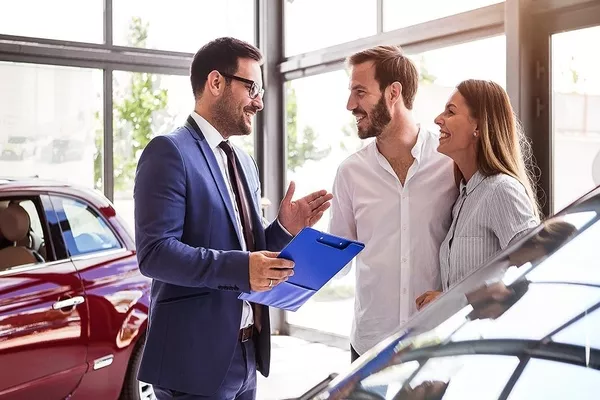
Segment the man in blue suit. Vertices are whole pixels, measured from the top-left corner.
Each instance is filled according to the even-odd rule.
[[[155,137],[145,149],[138,164],[134,192],[137,253],[141,272],[153,279],[148,331],[138,378],[153,385],[158,399],[255,399],[257,369],[268,377],[270,358],[270,329],[268,308],[237,299],[240,292],[269,290],[293,274],[293,262],[276,258],[278,253],[303,227],[314,225],[329,206],[332,196],[323,189],[293,202],[294,186],[292,182],[280,206],[277,220],[265,227],[260,216],[260,185],[257,167],[252,158],[227,140],[233,135],[250,135],[253,116],[263,108],[261,71],[262,55],[254,46],[232,38],[221,38],[208,43],[196,53],[191,66],[191,81],[196,106],[185,125],[166,135]]]

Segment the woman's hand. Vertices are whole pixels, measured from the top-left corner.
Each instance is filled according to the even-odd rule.
[[[421,310],[424,307],[429,303],[435,300],[438,296],[442,294],[442,292],[438,291],[427,291],[416,299],[415,303],[416,301],[417,310]]]

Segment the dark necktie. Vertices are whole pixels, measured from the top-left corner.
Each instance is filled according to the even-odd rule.
[[[241,173],[238,167],[237,158],[230,144],[226,141],[222,141],[218,146],[226,153],[228,161],[227,164],[232,187],[234,192],[235,199],[242,223],[244,239],[245,239],[247,250],[253,252],[255,248],[254,238],[251,227],[249,211],[247,207],[247,203],[243,200],[242,196],[245,192],[241,179]],[[260,332],[262,327],[262,320],[261,322],[262,311],[259,305],[253,303],[252,305],[254,316],[254,324],[257,330]]]
[[[230,144],[226,141],[222,141],[218,146],[226,153],[228,161],[227,164],[232,186],[234,192],[235,200],[242,224],[244,238],[246,243],[246,247],[248,251],[254,251],[255,249],[254,237],[252,231],[250,219],[250,215],[245,198],[245,192],[241,178],[241,172],[238,166],[237,158]]]

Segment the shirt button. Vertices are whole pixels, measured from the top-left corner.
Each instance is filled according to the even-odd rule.
[[[402,228],[405,232],[407,230],[407,226],[405,225],[403,225]]]
[[[403,257],[401,261],[404,263],[408,262],[407,261],[407,258],[405,257]]]
[[[407,289],[405,287],[402,291],[403,294],[406,294],[407,293]]]

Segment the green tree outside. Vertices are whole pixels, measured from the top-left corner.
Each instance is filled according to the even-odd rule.
[[[285,83],[286,95],[286,123],[287,145],[287,168],[292,172],[309,160],[317,161],[327,156],[331,150],[330,146],[324,149],[319,149],[315,144],[317,136],[313,128],[307,125],[300,136],[298,135],[297,122],[297,100],[295,91],[290,82]]]
[[[125,97],[115,101],[113,106],[114,148],[114,191],[126,190],[132,187],[136,166],[141,152],[154,136],[153,125],[160,111],[165,110],[168,102],[168,93],[166,89],[156,89],[158,76],[148,73],[131,73],[130,88]],[[317,161],[327,156],[331,150],[330,146],[321,150],[314,144],[318,136],[312,127],[306,126],[299,136],[297,126],[297,101],[295,91],[290,82],[286,82],[286,122],[287,144],[287,166],[290,171],[294,171],[308,160]],[[97,189],[102,188],[103,162],[102,152],[103,144],[103,131],[99,111],[96,115],[97,127],[95,134],[96,153],[94,159],[94,182]],[[139,17],[133,17],[130,26],[129,45],[133,47],[145,47],[148,36],[149,23],[144,23]],[[255,153],[253,136],[235,137],[236,144],[251,154]]]
[[[113,107],[114,147],[114,191],[126,190],[132,187],[137,163],[141,152],[154,136],[153,123],[160,116],[156,113],[165,110],[168,102],[168,93],[166,89],[154,89],[159,86],[158,76],[147,73],[131,73],[129,88],[126,96],[114,102]],[[139,17],[133,17],[130,26],[129,45],[133,47],[145,47],[148,34],[149,23],[144,23]],[[102,177],[102,129],[97,129],[96,134],[96,146],[97,150],[94,161],[94,180],[98,189],[101,185]],[[100,120],[99,114],[95,117]]]
[[[426,64],[426,60],[424,56],[420,55],[418,59],[417,64],[419,71],[419,83],[422,84],[434,84],[437,79],[437,77],[429,72]]]

